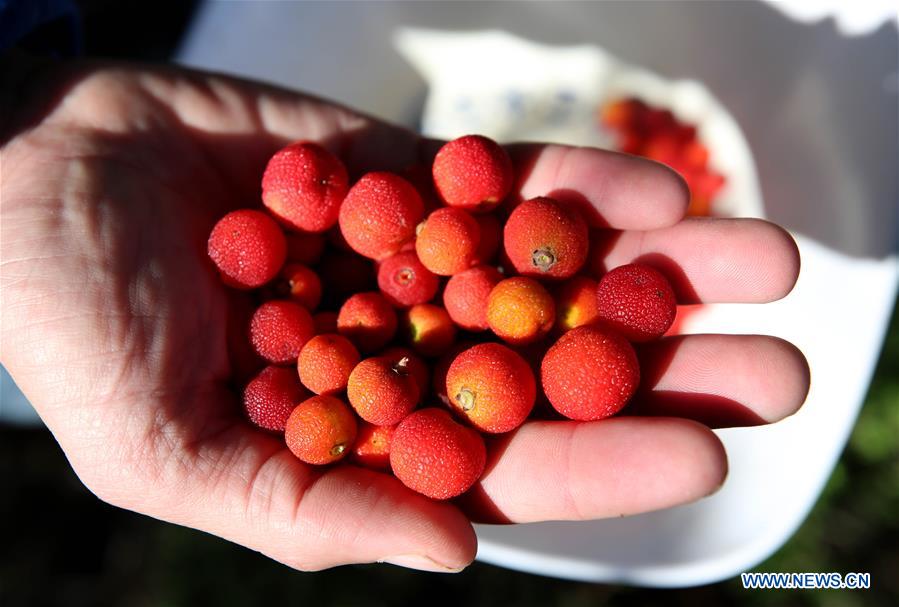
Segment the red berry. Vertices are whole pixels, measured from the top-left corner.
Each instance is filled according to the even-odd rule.
[[[576,276],[561,284],[556,293],[556,310],[557,314],[556,327],[563,332],[581,326],[593,323],[599,318],[597,296],[597,281],[585,276]]]
[[[640,371],[638,361],[633,348],[627,340],[610,329],[597,325],[577,327],[567,332],[546,352],[541,365],[541,376],[543,388],[548,400],[557,411],[568,418],[583,421],[598,420],[615,414],[625,406],[639,385]]]
[[[446,380],[449,368],[458,354],[466,350],[476,344],[468,340],[463,340],[452,345],[448,351],[438,359],[433,368],[431,384],[434,394],[443,404],[451,406],[451,402],[447,394],[447,384]]]
[[[495,334],[508,343],[519,345],[535,342],[547,335],[552,328],[555,321],[555,302],[544,286],[532,278],[516,276],[501,281],[492,289],[488,298],[487,313],[488,324]]]
[[[297,369],[303,385],[316,394],[332,394],[341,392],[346,388],[348,379],[352,371],[360,360],[359,352],[348,339],[340,335],[332,334],[320,334],[310,339],[301,350],[298,359]]]
[[[420,395],[418,384],[415,377],[409,371],[407,358],[396,361],[383,357],[375,357],[361,361],[350,374],[347,386],[347,396],[350,403],[361,418],[370,423],[378,425],[393,425],[398,423],[410,413],[418,403]]]
[[[283,433],[288,418],[295,406],[310,396],[300,384],[298,376],[291,367],[268,366],[258,373],[246,386],[243,395],[243,408],[249,420],[259,428]]]
[[[443,500],[458,496],[475,484],[483,472],[486,461],[486,448],[482,437],[474,430],[456,423],[446,411],[434,408],[429,408],[414,412],[404,419],[395,430],[390,449],[390,463],[396,477],[410,489],[434,499]]]
[[[272,218],[260,211],[244,209],[231,212],[220,219],[213,228],[208,241],[208,254],[218,268],[223,278],[229,286],[246,289],[259,287],[273,279],[282,267],[286,258],[286,243],[284,234]]]
[[[310,312],[315,310],[321,301],[322,291],[321,281],[316,273],[306,266],[298,263],[287,263],[280,273],[279,292],[305,307]]]
[[[434,297],[439,287],[439,278],[425,267],[419,260],[415,251],[404,251],[396,254],[384,260],[379,264],[378,273],[378,284],[381,291],[390,303],[397,307],[404,308],[417,304],[428,302]]]
[[[263,202],[273,215],[292,229],[314,232],[323,232],[336,223],[340,206],[347,192],[348,180],[346,169],[338,158],[317,144],[305,142],[290,144],[278,152],[270,159],[262,179]]]
[[[274,300],[262,304],[254,313],[250,323],[250,341],[257,353],[268,362],[275,364],[287,364],[295,362],[302,348],[316,333],[311,315],[303,306],[289,301]]]
[[[423,203],[418,193],[410,183],[397,175],[385,171],[365,174],[349,191],[340,208],[339,220],[340,230],[345,240],[357,253],[376,260],[383,259],[400,251],[403,245],[414,238],[416,227],[421,220],[424,212]]]
[[[556,279],[567,278],[577,273],[586,261],[589,247],[588,228],[586,222],[575,209],[550,198],[541,197],[526,201],[517,206],[508,219],[504,228],[504,250],[507,257],[519,273],[526,276]]]
[[[415,250],[422,264],[432,272],[442,276],[449,276],[465,270],[477,262],[480,243],[480,228],[478,222],[467,212],[457,208],[445,207],[436,210],[429,215],[418,231],[415,243]]]
[[[352,450],[351,457],[353,462],[365,467],[377,470],[386,471],[390,469],[390,447],[396,426],[379,426],[362,422],[358,426],[357,437]]]
[[[403,330],[411,347],[422,356],[433,357],[442,355],[455,341],[457,330],[445,309],[433,304],[417,304],[403,314]]]
[[[488,299],[491,291],[503,278],[502,274],[495,268],[490,266],[478,266],[452,276],[448,281],[443,294],[444,305],[451,319],[462,328],[469,331],[484,331],[489,328],[487,317]]]
[[[385,298],[381,294],[374,292],[356,293],[345,301],[339,312],[337,321],[339,333],[347,337],[363,352],[371,352],[383,348],[395,335],[398,323],[396,312]]]
[[[597,290],[598,313],[600,318],[633,342],[645,342],[661,337],[673,323],[676,313],[676,297],[668,280],[658,271],[651,267],[640,264],[629,264],[614,269],[601,278]]]
[[[289,416],[285,430],[285,442],[293,454],[306,463],[320,465],[332,463],[343,458],[351,449],[357,435],[357,421],[351,410],[344,402],[333,396],[321,395],[311,397],[298,405]]]
[[[449,205],[477,213],[486,212],[496,207],[510,191],[513,183],[513,169],[511,161],[505,150],[493,140],[479,135],[468,135],[446,143],[437,153],[433,166],[434,184],[441,198]]]
[[[510,431],[521,425],[530,413],[536,400],[536,382],[531,368],[521,356],[506,346],[496,343],[484,343],[473,347],[459,354],[452,363],[447,374],[447,394],[454,409],[480,431],[491,433],[502,433]]]
[[[418,386],[421,397],[425,396],[430,388],[430,374],[428,366],[423,360],[413,353],[411,349],[400,346],[395,346],[382,351],[379,356],[389,359],[392,363],[397,363],[402,359],[406,360],[405,364],[408,368],[408,372],[414,377]]]

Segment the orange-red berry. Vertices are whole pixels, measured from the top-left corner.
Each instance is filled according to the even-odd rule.
[[[475,213],[486,212],[496,207],[510,191],[513,183],[513,169],[511,160],[504,148],[489,138],[477,135],[468,135],[451,141],[442,146],[435,158],[433,166],[434,184],[440,196],[448,205],[465,209]]]
[[[250,341],[258,355],[272,364],[287,364],[295,362],[302,347],[316,334],[311,315],[304,307],[292,301],[274,300],[261,304],[251,318],[249,331]]]
[[[409,348],[398,346],[393,346],[380,353],[379,356],[387,358],[394,363],[398,363],[401,359],[405,359],[405,364],[410,374],[414,377],[419,388],[420,400],[427,394],[430,388],[430,372],[427,364],[420,358]]]
[[[289,145],[278,152],[270,159],[262,179],[263,202],[273,215],[292,229],[314,232],[323,232],[336,223],[340,206],[347,192],[348,178],[346,169],[338,158],[317,144],[306,142],[300,142]]]
[[[283,233],[275,221],[263,212],[249,209],[242,209],[227,214],[215,224],[208,240],[208,254],[218,268],[225,282],[230,286],[243,289],[258,288],[273,279],[278,273],[286,260],[286,241]]]
[[[403,317],[404,325],[404,331],[413,350],[424,356],[431,357],[442,355],[455,341],[457,330],[445,309],[433,304],[417,304],[406,311]]]
[[[418,403],[420,395],[418,384],[415,377],[409,372],[407,359],[394,361],[385,357],[375,357],[361,361],[351,372],[347,386],[347,396],[350,403],[361,418],[370,423],[378,425],[393,425],[398,423],[410,413]]]
[[[450,406],[450,401],[446,390],[447,384],[446,380],[449,368],[457,355],[476,344],[469,340],[463,340],[453,344],[446,353],[441,356],[433,366],[431,385],[434,394],[439,401],[446,405]]]
[[[559,279],[571,277],[580,270],[587,258],[589,246],[588,230],[586,222],[574,208],[550,198],[540,197],[523,202],[514,209],[504,226],[504,252],[518,273],[527,276]]]
[[[341,459],[351,451],[357,432],[357,424],[356,419],[349,407],[341,400],[333,396],[317,395],[302,402],[293,411],[286,422],[285,441],[293,454],[305,463],[321,465],[332,463]]]
[[[556,306],[557,314],[556,327],[563,332],[581,326],[593,323],[599,318],[597,292],[597,281],[585,276],[576,276],[560,285],[556,295]]]
[[[412,413],[398,425],[393,435],[390,448],[390,461],[392,470],[398,479],[411,489],[433,499],[444,500],[458,496],[475,484],[483,472],[486,462],[486,447],[480,434],[455,422],[447,411],[434,408],[427,408]]]
[[[378,286],[386,298],[396,307],[404,308],[417,304],[428,302],[434,297],[439,287],[439,278],[425,267],[419,260],[416,253],[412,250],[398,253],[382,261],[378,268]]]
[[[321,282],[317,274],[307,266],[297,263],[287,263],[280,273],[281,284],[280,289],[283,295],[302,305],[311,312],[317,308],[321,300],[322,294],[322,287]]]
[[[376,292],[356,293],[345,301],[339,312],[337,322],[339,333],[347,337],[358,347],[361,352],[371,352],[383,348],[395,335],[398,323],[396,313],[388,301],[380,294]]]
[[[443,295],[443,302],[447,312],[452,320],[463,329],[470,331],[484,331],[488,329],[487,315],[488,299],[491,291],[504,277],[495,267],[483,265],[466,270],[451,277],[447,283]]]
[[[299,353],[297,369],[300,379],[305,387],[317,394],[333,394],[341,392],[346,388],[350,374],[361,359],[358,351],[352,343],[345,337],[335,334],[321,334],[312,338],[307,342]]]
[[[469,268],[476,262],[480,243],[480,229],[477,221],[468,213],[458,208],[444,207],[431,213],[418,231],[415,243],[416,252],[422,264],[432,272],[442,276],[449,276]]]
[[[367,423],[362,421],[359,425],[357,435],[350,458],[356,464],[376,470],[387,471],[390,467],[390,446],[396,426],[379,426]]]
[[[522,424],[533,408],[536,398],[536,382],[531,368],[523,358],[506,346],[496,343],[483,343],[475,346],[457,355],[447,373],[447,394],[454,409],[481,432],[500,433],[511,431]]]
[[[594,324],[573,329],[564,334],[545,354],[541,367],[541,378],[544,392],[553,407],[560,413],[568,418],[582,421],[597,420],[613,415],[622,409],[633,395],[639,384],[640,373],[639,364],[633,348],[625,338],[604,326]]]
[[[523,277],[512,277],[500,281],[492,290],[488,298],[487,317],[488,325],[497,336],[512,344],[524,344],[536,341],[549,333],[555,321],[555,304],[553,298],[541,284],[531,278]]]
[[[404,244],[414,238],[416,227],[421,220],[424,212],[423,203],[418,193],[410,183],[397,175],[385,171],[365,174],[349,191],[340,208],[339,223],[341,232],[347,243],[358,253],[372,259],[383,259],[398,252]]]

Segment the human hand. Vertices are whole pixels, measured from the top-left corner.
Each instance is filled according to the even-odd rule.
[[[808,369],[794,346],[773,337],[712,335],[666,338],[642,349],[644,385],[628,415],[591,423],[530,421],[512,434],[490,440],[487,471],[468,496],[454,503],[437,503],[412,492],[391,476],[351,466],[313,468],[294,458],[279,438],[254,429],[240,416],[239,387],[231,384],[236,354],[231,346],[249,296],[224,288],[206,254],[206,239],[214,222],[229,210],[258,204],[260,177],[269,155],[293,140],[315,140],[338,154],[356,177],[361,169],[397,169],[429,158],[435,143],[327,102],[252,83],[172,68],[72,64],[39,69],[21,90],[17,112],[8,113],[2,155],[2,360],[59,442],[81,480],[105,502],[219,535],[299,569],[319,569],[346,563],[382,561],[437,571],[458,570],[475,558],[476,540],[470,521],[516,522],[587,519],[638,513],[696,500],[717,490],[728,469],[722,444],[703,422],[718,426],[774,422],[798,410],[808,390]],[[638,259],[664,265],[682,302],[769,302],[790,292],[800,267],[795,243],[782,229],[760,220],[682,219],[688,200],[683,184],[671,171],[649,161],[591,149],[529,144],[509,147],[520,179],[515,191],[524,198],[548,194],[575,199],[595,209],[594,224],[609,226],[605,259],[609,268]]]

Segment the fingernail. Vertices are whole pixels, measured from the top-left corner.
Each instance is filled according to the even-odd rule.
[[[457,567],[459,568],[445,566],[426,556],[414,554],[405,554],[382,559],[379,562],[387,563],[403,567],[424,571],[444,573],[456,573],[461,571],[466,567]]]

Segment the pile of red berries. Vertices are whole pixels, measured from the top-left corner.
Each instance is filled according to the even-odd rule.
[[[678,120],[670,110],[653,107],[636,98],[628,98],[609,102],[601,108],[600,120],[603,125],[616,133],[618,149],[626,153],[643,156],[665,164],[679,173],[686,181],[692,197],[687,215],[709,216],[714,199],[725,183],[725,178],[709,166],[709,149],[699,140],[696,127]]]
[[[597,420],[619,413],[636,391],[641,371],[632,343],[656,339],[667,331],[675,317],[675,296],[667,279],[651,267],[631,263],[597,277],[586,274],[592,252],[587,224],[576,208],[545,196],[517,203],[512,200],[513,166],[503,147],[482,136],[466,136],[443,145],[433,162],[433,181],[384,172],[365,173],[351,187],[346,169],[338,158],[314,143],[294,143],[273,155],[262,178],[264,210],[239,209],[221,218],[208,239],[208,253],[228,287],[257,291],[260,303],[247,327],[247,338],[264,368],[244,387],[243,404],[248,420],[264,430],[284,433],[286,444],[297,457],[310,464],[330,464],[346,458],[359,465],[391,471],[409,488],[439,500],[465,493],[483,474],[487,453],[482,435],[512,432],[540,407],[574,420]]]

